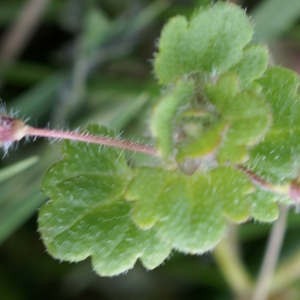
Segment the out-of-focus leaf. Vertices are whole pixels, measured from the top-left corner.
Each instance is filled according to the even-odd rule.
[[[19,173],[25,170],[34,164],[38,161],[38,157],[34,156],[36,157],[31,157],[20,162],[14,164],[3,169],[0,169],[0,182],[1,182],[14,176],[14,175]]]
[[[8,237],[26,220],[32,215],[33,215],[40,206],[45,200],[45,197],[39,193],[34,193],[29,197],[24,199],[15,204],[11,204],[6,205],[5,209],[1,209],[0,214],[0,243]]]
[[[53,101],[57,96],[58,92],[61,87],[63,83],[63,74],[57,73],[52,75],[51,75],[33,87],[16,98],[14,100],[11,104],[13,108],[20,110],[26,117],[29,116],[32,118],[37,118],[41,116],[45,113],[49,111],[49,110],[53,105]]]
[[[255,24],[255,39],[262,41],[270,41],[278,37],[291,27],[299,19],[300,13],[300,0],[291,0],[287,1],[277,0],[266,0],[260,2],[253,12],[252,10],[251,13],[252,17]]]

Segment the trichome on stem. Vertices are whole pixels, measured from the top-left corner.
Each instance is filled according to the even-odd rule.
[[[4,115],[0,115],[0,144],[6,152],[13,143],[20,140],[25,137],[42,137],[58,139],[63,139],[84,142],[108,146],[142,153],[157,157],[159,155],[155,148],[149,145],[117,138],[109,137],[111,136],[94,135],[87,133],[82,133],[75,131],[71,132],[69,131],[55,130],[31,127],[20,119],[11,117]],[[288,184],[281,186],[274,185],[266,181],[253,172],[242,165],[237,165],[237,168],[246,174],[253,184],[263,189],[273,192],[287,195],[298,203],[300,196],[300,188],[299,179],[295,179]]]
[[[8,149],[8,148],[13,142],[18,141],[25,137],[30,137],[30,136],[51,138],[60,139],[65,139],[109,146],[133,151],[155,156],[157,156],[156,149],[149,145],[143,144],[137,142],[133,142],[121,139],[109,137],[110,136],[93,135],[86,133],[81,133],[74,131],[73,132],[58,130],[47,129],[37,128],[29,126],[24,122],[22,120],[5,116],[0,116],[0,144],[3,144],[4,149]]]

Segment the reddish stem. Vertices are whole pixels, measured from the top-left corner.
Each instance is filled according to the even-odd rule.
[[[238,169],[242,171],[250,178],[253,183],[265,189],[270,191],[274,191],[274,186],[270,183],[261,178],[256,174],[255,173],[244,166],[242,165],[237,165],[237,169]]]
[[[300,186],[299,184],[295,184],[295,180],[290,183],[283,185],[275,185],[271,183],[268,182],[260,177],[252,171],[246,168],[245,166],[241,165],[237,165],[236,168],[244,172],[255,185],[259,186],[259,187],[271,192],[289,196],[290,197],[295,200],[299,201],[300,197]]]
[[[124,149],[138,152],[154,156],[158,156],[155,148],[149,145],[132,142],[125,140],[116,139],[109,137],[99,135],[99,136],[87,134],[83,134],[74,132],[69,132],[56,130],[42,129],[38,128],[28,127],[26,131],[26,135],[33,136],[62,139],[73,140],[91,143],[103,145],[120,148]]]

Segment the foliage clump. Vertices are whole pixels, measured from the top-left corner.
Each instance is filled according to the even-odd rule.
[[[148,166],[129,167],[124,153],[120,150],[82,143],[64,142],[62,147],[63,159],[50,167],[45,176],[42,185],[43,191],[51,200],[41,208],[39,216],[40,232],[50,253],[57,258],[70,261],[80,261],[91,255],[95,271],[102,275],[116,275],[132,267],[139,257],[146,268],[151,269],[162,263],[173,249],[187,253],[202,253],[215,247],[225,234],[228,222],[241,223],[253,218],[260,221],[273,222],[278,216],[277,202],[291,203],[292,199],[288,198],[288,189],[282,189],[283,195],[272,192],[272,185],[287,184],[295,178],[300,155],[299,134],[296,124],[296,117],[300,112],[298,88],[299,80],[295,73],[284,68],[268,66],[269,59],[267,47],[252,42],[253,26],[243,9],[228,3],[220,2],[196,10],[189,21],[183,16],[174,17],[165,25],[159,41],[158,52],[154,61],[154,69],[159,83],[165,86],[165,91],[153,110],[150,121],[150,127],[160,161],[158,166],[156,157]],[[92,134],[113,134],[106,129],[92,126],[87,129]],[[262,179],[254,181],[251,172],[256,172]],[[268,186],[264,185],[264,180],[270,182]]]

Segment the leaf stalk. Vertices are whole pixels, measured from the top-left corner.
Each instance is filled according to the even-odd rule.
[[[280,212],[277,220],[274,224],[270,235],[266,250],[261,268],[257,281],[257,284],[255,288],[252,300],[264,300],[268,299],[268,297],[270,290],[271,282],[273,275],[278,259],[279,254],[283,240],[285,232],[286,226],[286,222],[288,211],[288,207],[283,205],[279,205]]]
[[[111,137],[109,136],[93,135],[86,133],[80,133],[75,131],[71,132],[59,130],[45,129],[32,127],[25,124],[22,120],[5,116],[0,116],[0,145],[10,144],[16,141],[18,141],[27,136],[42,137],[58,139],[63,139],[84,142],[102,145],[124,149],[142,153],[154,156],[158,156],[156,149],[150,145],[130,141]]]
[[[69,132],[65,131],[44,129],[29,127],[27,130],[27,136],[34,136],[52,138],[71,140],[103,145],[108,146],[129,150],[146,154],[154,156],[158,156],[155,148],[149,145],[136,142],[133,142],[121,139],[114,138],[106,136],[94,135],[75,132]]]

